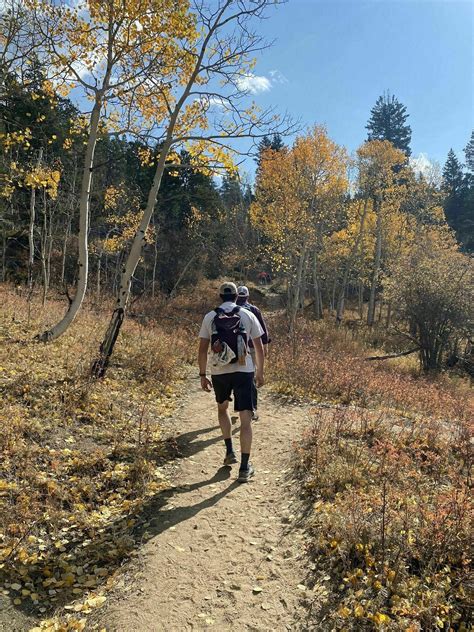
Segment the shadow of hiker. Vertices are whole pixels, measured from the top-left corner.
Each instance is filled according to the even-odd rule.
[[[173,527],[196,516],[201,511],[213,506],[239,486],[241,485],[237,480],[233,480],[229,485],[217,493],[195,504],[167,509],[161,504],[155,509],[152,502],[146,509],[146,514],[150,516],[149,521],[149,525],[143,534],[142,541],[145,542]],[[231,468],[224,466],[218,470],[214,476],[209,479],[195,483],[186,487],[182,492],[192,491],[214,483],[228,479],[231,473]]]
[[[175,494],[185,493],[193,491],[212,484],[226,480],[230,477],[232,470],[231,466],[221,466],[211,478],[190,484],[184,484],[170,487],[163,492],[163,494],[172,496]]]
[[[222,441],[222,437],[219,425],[216,425],[185,433],[169,438],[165,443],[167,456],[164,460],[185,458],[194,456],[201,451],[214,444]],[[201,435],[207,434],[214,431],[217,434],[207,439],[194,440]],[[232,430],[232,436],[238,434],[240,428],[235,426]]]

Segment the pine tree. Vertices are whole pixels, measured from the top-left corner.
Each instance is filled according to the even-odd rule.
[[[474,173],[474,131],[473,129],[470,139],[468,143],[464,149],[466,160],[466,165],[469,170]]]
[[[410,145],[411,137],[411,128],[406,122],[409,115],[406,112],[406,106],[402,105],[395,96],[388,92],[379,97],[371,111],[371,115],[366,126],[368,133],[368,140],[388,140],[397,148],[401,150],[409,157],[411,153]]]
[[[469,174],[464,174],[462,165],[451,148],[443,170],[443,188],[446,194],[444,205],[444,210],[446,219],[449,225],[456,233],[457,238],[463,249],[468,252],[474,251],[474,228],[473,215],[474,197]]]
[[[285,146],[280,134],[276,133],[270,138],[269,136],[265,135],[262,139],[258,145],[258,151],[257,156],[255,160],[260,168],[262,153],[270,149],[274,151],[281,151]]]
[[[443,187],[449,196],[457,196],[461,191],[463,187],[464,176],[461,164],[452,149],[449,149],[447,160],[443,169]]]
[[[272,136],[270,147],[273,151],[281,151],[285,146],[280,134],[276,133]]]

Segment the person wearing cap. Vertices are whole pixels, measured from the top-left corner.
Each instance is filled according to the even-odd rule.
[[[259,322],[263,330],[262,339],[265,357],[267,357],[268,347],[270,340],[266,323],[259,308],[249,302],[249,290],[247,286],[239,286],[237,289],[238,294],[237,299],[237,304],[254,314]],[[253,402],[254,408],[252,418],[255,422],[258,420],[257,405],[258,391],[254,380],[253,387]],[[256,363],[256,359],[255,348],[251,339],[249,342],[249,350],[255,367]]]
[[[206,314],[203,320],[199,334],[199,346],[198,359],[201,388],[207,392],[214,390],[217,403],[219,423],[226,447],[224,466],[238,462],[233,448],[231,430],[231,421],[228,410],[229,402],[233,393],[234,399],[234,410],[239,413],[241,423],[240,431],[241,460],[238,478],[239,482],[247,482],[254,474],[254,469],[249,459],[252,443],[253,386],[255,378],[257,388],[264,385],[264,352],[262,338],[264,332],[256,316],[246,309],[239,309],[236,303],[237,297],[237,288],[234,283],[226,282],[221,285],[219,292],[222,303],[219,308],[227,314],[236,313],[240,316],[240,324],[248,340],[252,340],[256,357],[256,369],[247,347],[242,362],[230,362],[225,364],[211,363],[211,381],[207,376],[207,364],[210,342],[214,332],[213,328],[217,312],[214,310]]]

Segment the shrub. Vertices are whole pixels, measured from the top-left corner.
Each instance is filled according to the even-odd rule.
[[[345,409],[336,411],[318,411],[298,450],[297,474],[301,480],[309,514],[310,554],[314,557],[316,589],[324,595],[316,618],[326,613],[332,622],[332,630],[369,630],[381,628],[388,630],[467,630],[470,612],[468,593],[470,528],[473,507],[469,492],[471,462],[469,436],[465,425],[460,423],[451,427],[429,420],[407,423],[383,414]]]
[[[430,227],[422,230],[416,243],[408,252],[401,255],[392,266],[389,278],[386,283],[386,295],[393,305],[399,317],[411,325],[410,339],[416,342],[420,348],[420,362],[425,371],[440,370],[448,348],[456,348],[459,339],[466,339],[472,336],[472,323],[474,319],[474,267],[472,259],[460,252],[454,237],[445,230]]]

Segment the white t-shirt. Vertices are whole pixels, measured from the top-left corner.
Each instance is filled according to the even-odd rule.
[[[240,312],[241,321],[244,326],[248,336],[253,339],[261,337],[264,333],[260,324],[254,314],[242,308]],[[245,366],[234,363],[225,365],[211,366],[211,375],[217,375],[236,372],[254,372],[254,367],[253,362],[249,353],[247,353]],[[212,325],[216,312],[213,310],[205,315],[199,333],[199,337],[207,340],[211,340],[212,332]],[[236,307],[236,304],[230,301],[226,301],[220,306],[225,312],[229,312]]]

